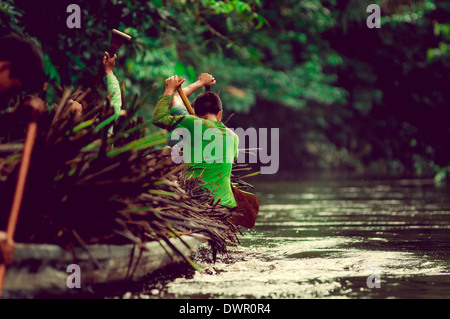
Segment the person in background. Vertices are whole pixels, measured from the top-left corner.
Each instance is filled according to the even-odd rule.
[[[38,92],[43,88],[44,80],[44,63],[42,51],[34,44],[29,40],[24,37],[11,34],[0,38],[0,117],[0,130],[7,132],[7,128],[15,124],[14,117],[9,113],[2,112],[9,106],[10,100],[15,96],[24,91],[28,93],[34,93]],[[11,264],[14,250],[14,241],[4,232],[0,230],[0,263]],[[0,144],[3,140],[2,135],[0,131]],[[32,98],[38,99],[36,96]]]
[[[0,111],[6,108],[11,98],[23,91],[30,93],[34,93],[38,92],[43,88],[44,78],[44,63],[42,51],[34,44],[29,40],[23,37],[16,35],[8,35],[0,38]]]
[[[105,73],[105,80],[107,88],[108,93],[111,98],[110,103],[111,107],[114,109],[114,113],[111,117],[107,119],[105,124],[107,125],[115,121],[119,117],[122,106],[121,91],[119,82],[114,74],[113,70],[115,66],[115,62],[117,58],[117,55],[111,58],[108,52],[105,52],[105,56],[103,58],[103,65]],[[83,113],[83,109],[81,104],[75,99],[83,92],[77,92],[76,94],[72,95],[68,102],[72,114],[77,120]],[[109,133],[112,133],[111,129]]]

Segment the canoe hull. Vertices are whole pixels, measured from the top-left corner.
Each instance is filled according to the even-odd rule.
[[[154,272],[167,266],[184,262],[184,258],[171,249],[166,243],[151,242],[146,244],[147,250],[142,251],[133,245],[90,245],[86,247],[89,252],[81,248],[76,248],[71,252],[67,251],[56,245],[16,244],[13,264],[8,269],[4,284],[3,293],[3,298],[31,298],[41,295],[58,295],[75,294],[80,289],[67,287],[67,279],[73,273],[67,270],[68,266],[74,264],[79,266],[81,290],[85,290],[92,285],[101,284],[118,283],[126,281],[138,281]],[[188,236],[182,236],[183,241],[190,247],[188,248],[177,238],[170,240],[184,256],[189,256],[203,244],[202,240]]]

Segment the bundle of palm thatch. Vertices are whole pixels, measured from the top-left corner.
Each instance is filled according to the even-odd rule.
[[[237,244],[238,227],[230,222],[231,212],[225,207],[215,204],[208,192],[204,190],[200,179],[188,178],[182,166],[172,163],[169,148],[157,149],[167,141],[167,131],[149,134],[145,131],[147,123],[135,115],[143,101],[136,96],[121,117],[113,122],[107,121],[113,113],[108,101],[83,102],[86,94],[79,95],[79,100],[84,106],[84,113],[78,118],[73,116],[68,102],[72,94],[66,89],[58,103],[48,107],[50,111],[40,117],[18,225],[15,240],[30,243],[53,243],[63,246],[105,243],[119,244],[132,242],[139,245],[152,240],[169,242],[169,238],[183,234],[199,236],[209,241],[214,251],[226,251],[226,246]],[[5,222],[10,208],[22,153],[21,141],[3,143],[0,156],[0,221]]]

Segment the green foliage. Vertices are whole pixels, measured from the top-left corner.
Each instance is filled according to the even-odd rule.
[[[434,0],[372,1],[298,0],[266,1],[208,0],[134,1],[117,0],[79,1],[82,12],[82,30],[70,30],[65,25],[67,2],[51,0],[35,2],[23,0],[6,0],[0,4],[1,34],[11,31],[26,34],[40,41],[45,51],[46,71],[50,82],[56,84],[88,87],[95,77],[104,51],[109,47],[110,29],[115,28],[131,35],[134,41],[119,50],[115,73],[124,86],[125,99],[130,99],[137,94],[161,94],[164,79],[175,74],[181,75],[191,84],[202,71],[214,74],[218,84],[212,89],[220,92],[226,111],[254,114],[251,109],[262,103],[290,108],[293,113],[283,113],[286,118],[277,122],[280,128],[288,120],[294,127],[285,130],[292,140],[284,147],[294,144],[301,150],[296,158],[288,159],[295,163],[301,162],[311,145],[308,141],[319,141],[321,145],[327,145],[330,152],[336,150],[367,166],[374,161],[402,162],[407,172],[432,172],[434,163],[443,168],[450,160],[444,140],[450,138],[443,114],[449,102],[448,85],[450,26],[448,16],[450,9],[448,2]],[[373,3],[380,4],[382,9],[381,29],[367,29],[367,6]],[[259,126],[272,127],[274,110],[258,115]],[[144,106],[141,115],[148,119],[153,111],[153,102]],[[314,156],[327,158],[326,146]]]
[[[439,58],[445,57],[450,55],[450,24],[440,23],[436,21],[434,23],[434,35],[440,39],[439,43],[437,48],[432,48],[428,49],[427,54],[427,58],[428,62],[432,62]]]
[[[11,24],[24,25],[23,32],[35,36],[42,41],[46,54],[46,72],[50,81],[60,85],[88,85],[90,78],[95,77],[96,68],[107,45],[109,28],[115,27],[133,36],[133,44],[118,51],[117,73],[120,80],[125,82],[128,95],[132,95],[162,83],[165,78],[176,73],[184,77],[190,82],[195,80],[198,74],[205,71],[214,73],[219,83],[217,89],[223,93],[224,104],[230,109],[238,111],[248,111],[254,102],[256,94],[297,107],[304,107],[309,99],[327,103],[345,100],[343,91],[333,86],[335,76],[324,73],[324,68],[337,66],[343,60],[320,41],[320,33],[336,24],[331,11],[318,0],[296,2],[287,1],[274,5],[266,1],[217,1],[213,0],[191,1],[114,1],[103,0],[94,5],[86,1],[82,1],[84,37],[66,28],[50,30],[50,22],[41,26],[34,25],[30,20],[33,16],[29,11],[37,8],[24,1],[18,1],[16,7],[10,1],[8,12],[26,13],[21,20],[15,19]],[[43,8],[45,15],[53,17],[51,22],[61,25],[65,24],[65,3],[46,1],[55,5]],[[230,92],[230,87],[242,88],[245,94],[235,90]],[[280,19],[272,14],[276,10],[284,17]],[[305,47],[297,58],[298,45]]]
[[[20,24],[20,20],[23,15],[23,11],[21,9],[14,6],[14,0],[5,0],[0,2],[0,19],[1,23],[0,30],[7,30],[19,34],[23,33],[23,28]]]

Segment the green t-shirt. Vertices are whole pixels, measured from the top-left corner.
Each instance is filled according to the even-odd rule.
[[[237,206],[231,187],[230,180],[233,162],[237,158],[239,141],[238,136],[221,122],[203,119],[196,116],[187,114],[179,115],[171,114],[170,107],[172,100],[172,96],[166,95],[162,95],[158,100],[153,116],[152,122],[159,127],[180,133],[183,137],[183,157],[184,161],[194,177],[201,176],[201,178],[206,184],[204,187],[212,191],[212,195],[223,205],[232,208]],[[190,138],[186,138],[180,129],[185,129],[189,134]],[[174,110],[172,113],[181,113]]]
[[[119,81],[117,79],[114,74],[106,74],[105,80],[107,88],[108,93],[111,97],[110,105],[112,106],[114,110],[114,114],[109,117],[103,124],[104,125],[110,124],[110,123],[114,121],[119,117],[121,108],[122,107],[121,92]],[[112,126],[108,133],[112,134]]]

